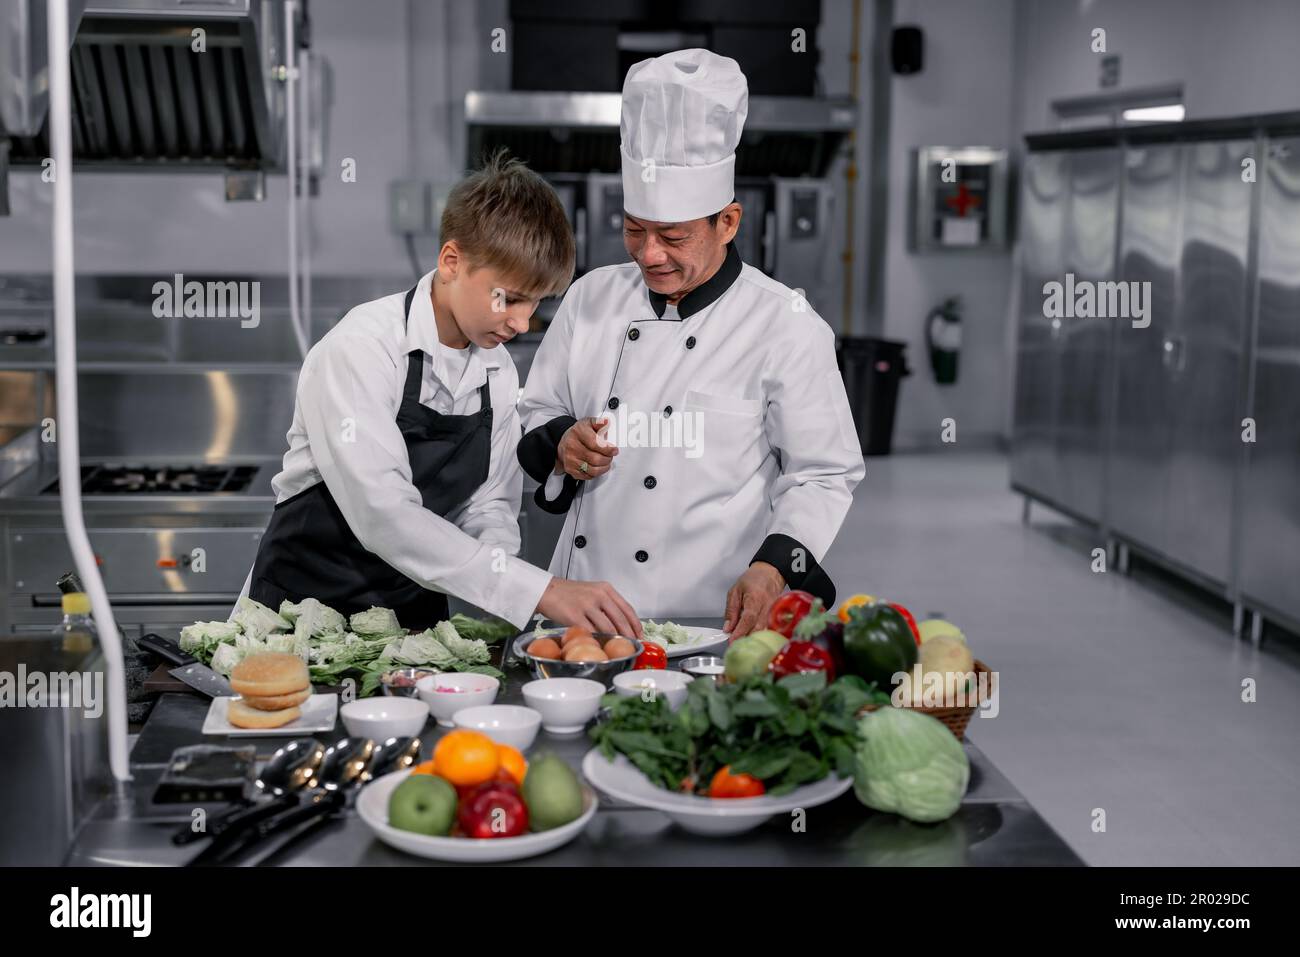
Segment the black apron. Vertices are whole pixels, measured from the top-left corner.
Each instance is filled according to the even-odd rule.
[[[421,586],[363,547],[346,520],[323,480],[276,505],[258,550],[250,585],[250,597],[276,610],[284,598],[297,602],[311,596],[347,616],[376,605],[394,610],[402,627],[421,631],[448,617],[447,596]],[[405,440],[414,485],[420,492],[424,507],[444,518],[464,503],[488,478],[493,417],[488,382],[479,389],[481,411],[470,415],[441,414],[419,403],[424,353],[417,349],[408,354],[407,375],[396,421]],[[405,296],[404,323],[409,323],[409,311],[416,289],[411,289]]]

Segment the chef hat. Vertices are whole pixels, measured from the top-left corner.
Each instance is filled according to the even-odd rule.
[[[622,88],[621,141],[624,210],[633,217],[658,222],[682,222],[715,214],[734,199],[735,150],[741,137],[748,106],[747,80],[735,60],[701,49],[688,49],[641,61],[630,68]]]

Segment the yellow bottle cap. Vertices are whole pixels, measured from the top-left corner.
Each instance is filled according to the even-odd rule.
[[[65,593],[62,597],[62,610],[64,614],[78,614],[85,615],[91,613],[91,603],[86,593],[75,592],[73,593]]]

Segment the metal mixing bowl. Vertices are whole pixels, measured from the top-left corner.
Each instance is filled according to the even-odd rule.
[[[604,662],[551,660],[527,654],[526,648],[534,640],[548,637],[554,639],[558,644],[566,629],[542,629],[515,638],[513,647],[515,656],[529,664],[536,678],[558,678],[562,677],[585,678],[600,681],[607,687],[611,687],[614,675],[630,670],[645,645],[639,640],[625,636],[603,633],[593,633],[594,637],[603,649],[607,642],[616,637],[626,637],[636,649],[632,655]]]

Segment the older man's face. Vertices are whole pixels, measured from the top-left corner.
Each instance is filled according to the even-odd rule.
[[[647,286],[655,292],[673,298],[683,295],[703,282],[720,266],[725,254],[725,246],[735,237],[741,219],[741,206],[733,202],[720,212],[716,223],[711,223],[708,217],[680,223],[663,223],[638,219],[624,213],[624,241],[627,252],[639,267]]]

